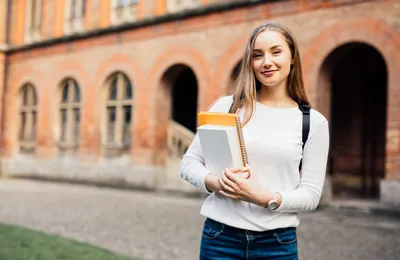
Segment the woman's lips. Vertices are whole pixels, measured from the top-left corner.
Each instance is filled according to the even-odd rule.
[[[265,76],[271,76],[277,71],[275,70],[268,70],[270,71],[265,71],[261,73]]]

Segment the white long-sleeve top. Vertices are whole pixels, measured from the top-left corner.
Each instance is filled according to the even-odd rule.
[[[180,169],[182,178],[201,189],[202,191],[210,194],[203,203],[200,214],[204,216],[234,227],[250,230],[261,231],[287,227],[297,227],[299,223],[297,212],[314,210],[318,205],[322,192],[325,176],[329,144],[329,127],[328,122],[322,114],[311,108],[310,115],[310,132],[302,155],[302,113],[298,107],[286,108],[272,108],[256,102],[255,112],[250,120],[243,128],[243,134],[249,162],[252,172],[257,174],[260,183],[266,191],[279,192],[282,196],[282,202],[278,209],[273,211],[250,203],[225,197],[219,193],[210,193],[205,187],[205,176],[210,173],[205,164],[201,145],[197,134],[182,159]],[[218,99],[208,111],[213,112],[228,112],[229,108],[232,103],[232,96],[226,96]],[[302,158],[302,172],[299,174],[299,163]],[[239,114],[243,121],[245,111],[240,111]]]

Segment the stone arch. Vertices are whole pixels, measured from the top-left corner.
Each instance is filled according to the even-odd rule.
[[[79,150],[84,144],[84,139],[82,134],[85,130],[86,114],[85,108],[86,98],[91,95],[87,92],[90,87],[90,81],[89,76],[82,64],[76,61],[69,61],[62,63],[58,66],[51,72],[51,76],[48,82],[44,87],[46,93],[49,93],[50,99],[49,105],[50,109],[48,109],[50,113],[48,123],[49,127],[54,131],[51,131],[52,135],[47,138],[52,140],[51,143],[54,144],[57,136],[58,128],[57,115],[54,113],[57,113],[60,100],[58,98],[60,95],[60,85],[65,79],[70,78],[77,82],[80,92],[80,103],[81,101],[80,110],[80,117],[81,117],[79,129],[80,135],[79,146]]]
[[[196,123],[197,104],[198,88],[197,79],[192,68],[184,64],[174,64],[165,71],[161,80],[161,88],[157,92],[157,104],[164,103],[162,106],[166,108],[161,110],[156,114],[164,113],[165,114],[159,117],[173,120],[189,130],[195,133]],[[161,122],[158,119],[157,122]]]
[[[319,91],[323,91],[318,84],[319,73],[322,65],[328,55],[339,46],[352,42],[361,42],[372,46],[380,52],[386,61],[389,78],[388,79],[388,90],[389,96],[388,103],[389,109],[388,120],[393,121],[398,121],[397,114],[399,110],[395,105],[400,103],[400,90],[395,88],[398,81],[400,83],[400,74],[397,72],[400,71],[400,36],[391,28],[382,22],[370,20],[352,20],[348,21],[341,21],[328,28],[323,30],[318,36],[311,40],[306,50],[303,55],[303,68],[305,85],[311,101],[328,117],[328,113],[321,106],[321,101],[317,99]]]
[[[122,133],[125,121],[127,119],[132,129],[137,121],[132,115],[132,111],[137,114],[134,101],[136,97],[134,81],[123,71],[119,70],[115,70],[111,74],[107,75],[102,87],[101,88],[99,102],[101,105],[100,109],[101,140],[102,144],[106,144],[107,142],[107,117],[110,116],[114,117],[114,123],[116,126],[113,131],[113,141],[110,142],[123,144],[123,149],[120,147],[102,147],[103,155],[115,157],[122,153],[131,152],[127,150],[127,146],[132,147],[132,143],[135,143],[135,138],[132,134],[132,130]],[[107,111],[110,106],[115,110],[108,115]],[[125,110],[128,106],[131,109]]]
[[[151,137],[152,142],[151,146],[163,150],[166,144],[165,139],[167,129],[165,125],[159,128],[155,119],[157,114],[161,108],[157,101],[157,92],[162,90],[164,87],[162,82],[166,72],[172,67],[177,64],[181,64],[191,69],[197,81],[197,88],[198,92],[197,99],[197,110],[202,110],[206,106],[205,99],[207,95],[207,91],[211,91],[209,85],[210,79],[209,66],[206,60],[201,53],[190,47],[178,47],[172,47],[166,50],[155,59],[155,65],[150,69],[149,78],[153,79],[150,85],[150,89],[148,92],[148,96],[146,96],[152,105],[150,111],[153,122],[151,126]],[[165,160],[165,152],[161,152],[157,155],[156,162],[158,164],[163,164]]]
[[[207,106],[204,102],[207,95],[207,91],[211,88],[206,86],[208,86],[210,82],[210,76],[209,65],[207,61],[203,55],[198,51],[190,47],[181,46],[175,46],[177,47],[172,47],[166,50],[155,59],[154,66],[150,69],[149,78],[152,78],[153,80],[150,85],[151,91],[154,95],[154,92],[160,87],[159,83],[161,82],[162,77],[167,70],[169,68],[176,64],[184,64],[191,68],[196,77],[198,81],[199,97],[198,103],[200,108]],[[154,96],[149,99],[155,102]]]
[[[1,141],[5,155],[13,155],[17,153],[18,149],[18,128],[19,122],[17,119],[19,118],[18,109],[18,103],[19,99],[18,96],[23,86],[29,83],[33,85],[35,89],[37,101],[37,122],[36,126],[38,127],[42,120],[42,113],[45,111],[42,108],[44,100],[40,90],[43,82],[43,76],[41,72],[31,67],[27,67],[20,70],[16,70],[8,80],[8,90],[4,93],[5,97],[4,112],[4,122],[7,126],[4,130]],[[42,142],[46,141],[40,136],[40,132],[36,130],[37,134],[36,143]]]
[[[399,138],[400,134],[399,124],[400,100],[400,89],[396,86],[400,80],[400,47],[400,35],[393,29],[383,22],[379,21],[364,19],[354,19],[341,21],[321,31],[309,44],[303,55],[303,64],[304,78],[306,89],[311,101],[319,111],[329,118],[331,113],[329,104],[325,101],[330,97],[330,85],[322,82],[321,69],[329,54],[340,46],[352,43],[360,43],[368,45],[377,50],[381,55],[386,63],[387,79],[386,141],[385,178],[395,174],[395,169],[392,170],[391,166],[398,156],[400,148]]]
[[[91,149],[91,153],[100,155],[101,139],[100,113],[103,105],[102,100],[102,92],[109,76],[116,72],[121,72],[128,78],[131,83],[134,92],[132,101],[134,105],[132,117],[133,117],[131,133],[132,138],[131,151],[135,146],[139,146],[144,142],[143,138],[140,134],[140,130],[147,121],[142,117],[147,114],[145,110],[143,96],[146,95],[147,86],[144,82],[143,72],[141,67],[129,56],[120,54],[115,54],[100,65],[93,75],[90,90],[91,95],[88,96],[85,102],[86,120],[86,129],[85,138],[88,147],[85,149]]]
[[[318,98],[329,113],[331,130],[330,136],[329,173],[332,179],[332,191],[335,196],[376,198],[379,193],[379,180],[384,177],[385,147],[386,118],[387,82],[387,65],[381,53],[370,45],[359,42],[351,42],[340,46],[333,50],[325,60],[321,68],[318,86],[326,90],[324,93],[318,93]]]

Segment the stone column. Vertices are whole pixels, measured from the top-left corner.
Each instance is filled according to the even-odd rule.
[[[3,98],[6,80],[6,54],[5,52],[7,48],[7,27],[8,11],[7,13],[8,8],[7,3],[9,1],[3,0],[5,1],[0,1],[0,137],[3,138],[3,131],[2,133],[3,127]],[[3,153],[3,140],[0,140],[0,155],[4,154]]]
[[[386,140],[386,164],[385,166],[386,170],[386,174],[385,178],[381,181],[380,185],[381,201],[385,204],[398,208],[400,207],[400,127],[397,122],[389,122],[389,127],[387,131]]]

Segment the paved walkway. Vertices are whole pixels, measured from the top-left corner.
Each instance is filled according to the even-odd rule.
[[[139,257],[144,260],[193,260],[197,259],[200,234],[204,219],[199,214],[201,200],[171,197],[142,192],[41,182],[35,181],[0,179],[0,221],[24,226],[64,236],[98,245],[123,254]],[[310,213],[301,214],[301,225],[299,229],[299,247],[301,259],[314,260],[359,260],[400,259],[400,220],[390,216],[376,215],[352,211],[328,209]]]

